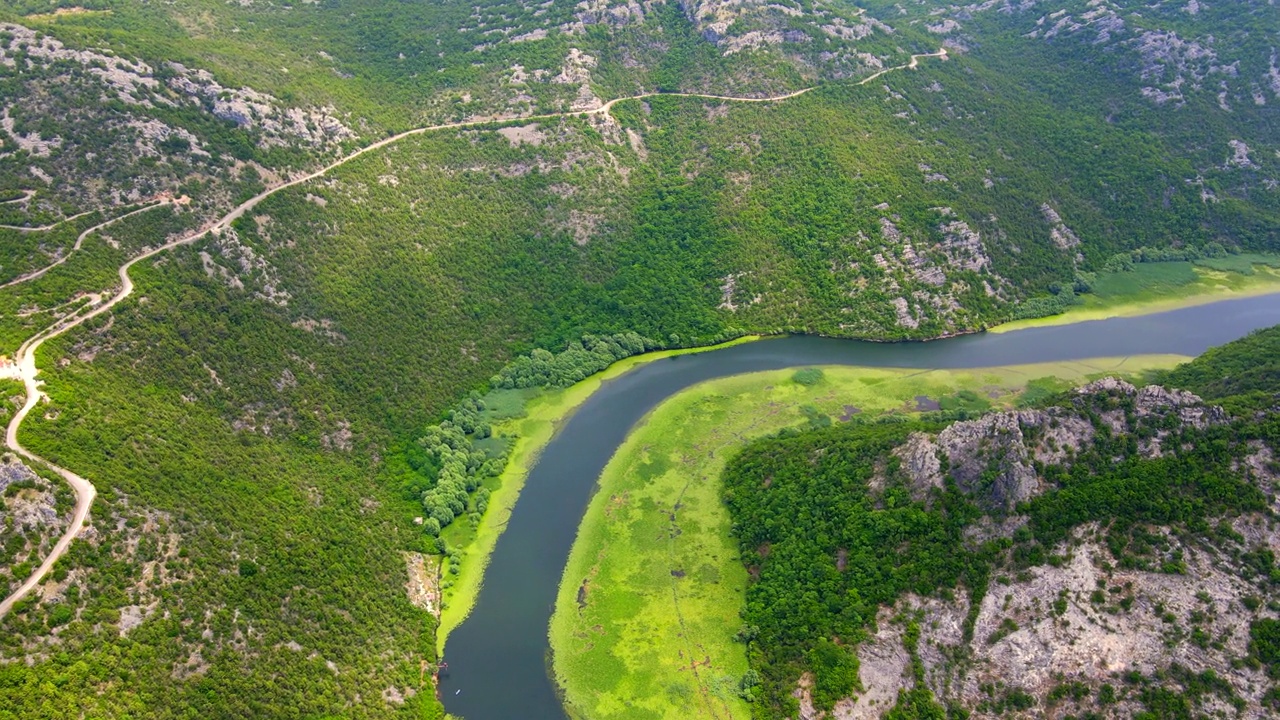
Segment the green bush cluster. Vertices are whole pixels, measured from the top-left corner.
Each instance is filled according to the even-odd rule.
[[[798,384],[805,386],[812,386],[822,381],[824,374],[821,368],[805,368],[795,372],[792,376],[792,380]]]
[[[499,475],[505,459],[491,459],[482,451],[475,449],[466,433],[451,421],[446,421],[437,426],[430,427],[418,442],[436,469],[434,486],[423,492],[421,500],[425,513],[423,528],[428,535],[436,535],[472,506],[471,493],[479,489],[484,478]],[[474,499],[474,513],[483,514],[487,505],[487,491],[482,490]]]
[[[1062,314],[1067,311],[1070,307],[1079,303],[1077,296],[1072,288],[1067,288],[1054,295],[1030,298],[1016,305],[1014,309],[1012,319],[1017,320],[1032,319]]]
[[[585,335],[578,341],[574,341],[563,351],[555,353],[540,348],[532,351],[529,355],[517,357],[491,378],[490,384],[495,389],[568,387],[624,358],[662,347],[659,343],[633,332],[626,332],[603,336]]]

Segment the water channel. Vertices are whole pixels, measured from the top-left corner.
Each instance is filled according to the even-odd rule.
[[[563,569],[597,479],[632,427],[665,398],[699,382],[742,373],[812,365],[852,365],[930,369],[969,368],[1145,354],[1197,354],[1260,328],[1280,324],[1280,294],[1220,302],[1140,317],[1111,319],[993,334],[979,334],[924,343],[887,344],[798,336],[767,340],[649,363],[605,384],[570,417],[533,467],[507,526],[496,545],[475,607],[468,619],[449,636],[445,656],[449,669],[441,676],[440,693],[448,712],[469,720],[563,720],[567,717],[548,675],[548,627]]]

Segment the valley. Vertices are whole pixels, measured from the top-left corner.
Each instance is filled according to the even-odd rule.
[[[717,717],[719,702],[735,706],[733,688],[723,683],[724,671],[700,680],[684,679],[674,696],[655,691],[667,682],[657,667],[684,667],[674,656],[686,647],[672,635],[671,552],[686,533],[671,531],[672,493],[697,485],[689,505],[692,553],[725,544],[722,508],[707,501],[718,494],[711,472],[689,472],[675,460],[655,460],[657,448],[637,449],[643,438],[663,437],[658,447],[687,435],[756,427],[731,436],[730,445],[739,447],[757,432],[813,422],[850,414],[844,404],[860,402],[904,422],[910,413],[933,409],[934,398],[906,395],[908,391],[932,391],[952,418],[959,407],[977,415],[993,403],[972,389],[1033,385],[1044,398],[1071,386],[1069,381],[1026,374],[1041,362],[1076,360],[1037,368],[1069,378],[1151,368],[1172,366],[1178,359],[1255,327],[1267,327],[1279,312],[1272,296],[1154,316],[952,339],[924,344],[872,344],[812,338],[765,340],[645,366],[602,386],[568,421],[539,457],[498,542],[472,615],[450,634],[444,650],[450,667],[440,678],[447,709],[459,715],[499,716],[519,712],[531,717],[562,717],[561,702],[543,671],[549,606],[555,601],[559,613],[552,626],[552,651],[569,650],[569,658],[555,658],[557,680],[578,697],[601,697],[600,706],[569,708],[584,713],[690,712],[682,700],[712,693],[717,699],[706,717]],[[691,582],[688,587],[693,608],[712,609],[692,635],[710,647],[728,647],[740,626],[717,622],[741,609],[732,600],[734,586],[700,588]],[[671,407],[710,409],[700,399],[711,397],[720,421],[677,422],[650,420],[632,435],[632,428],[667,396],[721,376],[730,376],[676,395]],[[587,620],[570,619],[601,564],[619,574],[595,591],[607,609]],[[755,376],[740,373],[815,364],[844,381],[836,386],[784,382],[795,370]],[[1017,363],[1013,368],[934,373],[832,368],[833,363],[891,367],[985,368],[996,358]],[[651,498],[635,513],[612,508],[610,487],[620,483]],[[764,404],[782,395],[758,389],[770,384],[815,397],[809,409]],[[641,471],[624,476],[608,463],[621,444],[616,463],[657,463],[664,473]],[[733,449],[714,450],[710,438],[690,452],[694,458],[709,449],[713,468],[733,455]],[[1115,353],[1137,353],[1139,347],[1171,356],[1089,361]],[[756,396],[727,392],[733,387],[757,388]],[[721,552],[720,563],[731,568],[737,556]],[[651,545],[655,534],[668,537],[672,544]],[[598,477],[605,485],[587,506]],[[577,520],[587,512],[581,536]],[[560,582],[566,556],[571,564]],[[1004,403],[1016,398],[1006,390]]]
[[[7,438],[0,493],[0,717],[556,717],[659,717],[847,717],[1218,715],[1250,718],[1267,708],[1269,605],[1244,608],[1267,531],[1243,528],[1231,513],[1259,513],[1240,483],[1212,506],[1243,540],[1154,515],[1117,530],[1112,507],[1071,531],[1078,554],[1048,549],[1034,510],[1072,488],[1050,467],[1029,507],[1032,531],[965,546],[967,568],[1007,567],[1009,608],[978,608],[976,574],[884,599],[877,610],[849,595],[823,601],[846,622],[835,630],[807,615],[812,636],[740,633],[781,564],[751,561],[754,516],[722,491],[747,477],[729,460],[775,441],[779,463],[801,444],[831,441],[864,460],[904,422],[943,425],[1047,409],[1071,385],[1098,377],[1082,360],[1152,383],[1174,378],[1230,415],[1235,431],[1270,442],[1243,412],[1266,413],[1267,335],[1250,336],[1249,364],[1227,349],[1168,373],[1160,368],[1275,322],[1280,215],[1276,17],[1266,2],[1075,0],[821,4],[604,0],[472,3],[13,0],[0,8],[0,397]],[[1146,611],[1145,596],[1178,583],[1114,548],[1122,532],[1139,551],[1164,532],[1186,557],[1219,557],[1224,602],[1202,608],[1187,584],[1165,651],[1148,642],[1148,623],[1072,580],[1125,574],[1118,597]],[[1148,648],[1141,678],[1066,676],[1078,622]],[[959,494],[896,496],[926,526],[941,507],[975,523],[1005,522],[971,486]],[[1025,602],[1027,575],[1079,601],[1051,621]],[[1028,686],[987,686],[1007,661],[1030,663],[1043,677]],[[637,521],[635,537],[679,530],[664,546],[612,536],[621,516]],[[601,509],[594,482],[647,502]],[[786,616],[791,589],[827,592],[793,578],[767,607]],[[670,554],[685,540],[715,556],[706,567]],[[683,594],[701,574],[731,579],[709,594]],[[658,471],[652,450],[703,459]],[[681,405],[713,387],[705,418]],[[1175,452],[1163,462],[1177,468],[1214,459]],[[937,628],[963,615],[961,641]],[[686,646],[669,628],[687,610]],[[791,538],[820,567],[798,524]],[[1137,438],[1170,430],[1134,424]],[[1222,635],[1247,620],[1254,635]]]
[[[109,310],[132,294],[134,286],[129,274],[130,267],[155,255],[201,239],[210,233],[219,234],[246,213],[277,192],[317,179],[368,152],[373,152],[410,136],[428,132],[493,124],[496,120],[455,123],[413,129],[362,148],[333,163],[311,173],[268,188],[237,206],[207,227],[136,256],[119,268],[120,288],[112,298],[90,304],[91,309],[62,320],[25,341],[18,349],[12,362],[12,377],[22,380],[26,387],[26,402],[10,422],[6,432],[6,446],[26,458],[49,467],[67,480],[77,494],[75,517],[63,537],[30,577],[0,603],[0,617],[43,579],[80,531],[96,493],[92,483],[29,452],[19,444],[17,437],[22,422],[43,396],[38,388],[35,354],[41,344]],[[46,267],[15,278],[0,288],[36,279],[63,262],[78,249],[87,236],[115,222],[170,202],[166,199],[91,227],[80,234],[68,254]],[[677,97],[710,99],[733,102],[769,102],[782,101],[804,94],[808,88],[782,96],[761,98],[740,98],[683,93],[675,93]],[[884,73],[900,69],[914,69],[922,57],[946,58],[944,49],[937,53],[914,55],[902,67],[886,69],[860,82],[867,82]],[[623,100],[636,100],[660,94],[650,94],[612,100],[596,109],[579,112],[572,115],[607,115],[614,104]],[[555,119],[569,114],[517,118],[522,121]],[[51,227],[33,229],[38,232],[48,231]]]

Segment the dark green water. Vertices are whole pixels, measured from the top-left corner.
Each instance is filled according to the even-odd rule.
[[[548,629],[559,582],[581,518],[603,468],[634,425],[664,398],[699,382],[735,374],[808,365],[851,365],[922,368],[965,368],[1157,353],[1194,355],[1260,328],[1280,324],[1280,294],[1225,302],[1136,318],[1124,318],[995,334],[974,335],[926,343],[881,344],[809,337],[775,339],[648,363],[602,386],[567,422],[545,449],[529,476],[509,522],[494,551],[477,604],[469,618],[450,635],[445,653],[449,671],[441,676],[440,692],[447,711],[468,720],[563,720],[566,716],[548,676]]]

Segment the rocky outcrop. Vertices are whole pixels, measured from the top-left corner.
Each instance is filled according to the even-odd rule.
[[[1164,454],[1162,443],[1177,427],[1187,426],[1198,429],[1227,423],[1230,419],[1222,408],[1206,404],[1201,398],[1189,392],[1152,385],[1139,389],[1129,383],[1113,378],[1105,378],[1076,389],[1081,403],[1087,404],[1091,398],[1106,398],[1119,399],[1132,406],[1129,414],[1123,406],[1108,406],[1099,409],[1098,416],[1114,435],[1135,432],[1141,424],[1147,428],[1139,442],[1140,451],[1144,457],[1159,457]],[[1174,415],[1175,421],[1172,427],[1163,420]]]
[[[993,271],[991,259],[981,234],[949,207],[930,208],[941,216],[936,235],[931,232],[909,235],[898,226],[902,219],[898,214],[889,212],[890,204],[882,203],[874,208],[886,213],[879,218],[879,242],[859,233],[855,243],[873,254],[872,277],[883,276],[882,287],[898,295],[890,300],[898,326],[915,330],[927,322],[939,322],[949,329],[964,327],[964,309],[957,299],[974,286],[983,287],[989,295],[998,295],[1006,281]],[[930,236],[941,240],[930,242]]]
[[[1031,463],[1031,456],[1022,428],[1022,415],[1034,417],[1036,413],[1005,412],[989,414],[977,420],[953,423],[934,438],[922,433],[913,433],[906,442],[892,453],[901,460],[901,467],[907,479],[913,498],[920,500],[927,496],[930,490],[943,487],[942,458],[947,460],[947,473],[961,490],[975,497],[980,504],[991,510],[1008,510],[1042,491],[1042,485]]]
[[[1109,550],[1094,539],[1101,528],[1090,525],[1079,528],[1059,551],[1067,553],[1065,563],[1033,568],[1017,577],[1002,577],[993,582],[978,606],[968,638],[961,630],[970,610],[966,592],[957,592],[953,601],[909,595],[879,612],[876,633],[860,646],[862,692],[856,700],[839,703],[835,718],[879,718],[901,690],[910,690],[915,684],[903,661],[901,618],[918,617],[921,636],[918,645],[928,687],[940,701],[971,709],[993,699],[992,687],[1030,694],[1038,706],[1056,711],[1047,717],[1062,717],[1097,708],[1098,691],[1106,684],[1124,688],[1123,674],[1135,672],[1148,676],[1179,666],[1194,676],[1211,670],[1237,693],[1239,708],[1222,703],[1223,717],[1269,718],[1261,697],[1270,685],[1263,670],[1237,660],[1248,655],[1250,621],[1273,613],[1257,604],[1259,588],[1240,577],[1238,564],[1214,552],[1167,537],[1167,541],[1186,558],[1186,573],[1174,574],[1112,568]],[[1134,693],[1121,693],[1107,717],[1129,717],[1143,710]],[[1068,683],[1085,689],[1079,699],[1049,696]],[[1205,695],[1205,709],[1223,700]]]
[[[1051,227],[1050,232],[1050,239],[1059,249],[1067,250],[1080,244],[1080,240],[1072,230],[1066,225],[1057,211],[1046,203],[1041,205],[1040,210]]]
[[[1015,505],[1039,494],[1044,489],[1033,467],[1020,420],[1020,412],[989,414],[977,420],[954,423],[939,434],[936,442],[948,460],[949,472],[961,490],[974,496],[982,506],[995,510],[1011,510]]]
[[[1039,462],[1056,464],[1063,463],[1091,442],[1095,433],[1094,428],[1088,419],[1058,408],[1051,408],[1045,411],[1025,411],[1019,414],[1024,425],[1033,426],[1037,429],[1038,438],[1031,449],[1032,457]]]
[[[943,477],[938,453],[939,449],[930,436],[924,433],[917,432],[911,434],[906,443],[894,449],[893,455],[900,459],[902,470],[910,480],[909,486],[913,500],[919,501],[926,498],[930,490],[943,488]]]
[[[0,564],[0,597],[5,596],[39,564],[65,530],[70,518],[69,505],[66,512],[59,514],[57,488],[54,483],[39,476],[14,455],[6,454],[0,462],[0,547],[4,548],[9,560]]]
[[[1140,389],[1125,381],[1109,376],[1076,389],[1076,407],[995,412],[974,420],[955,422],[935,436],[915,432],[894,451],[914,499],[925,500],[933,489],[942,489],[946,475],[987,510],[1007,512],[1049,488],[1036,471],[1035,463],[1065,464],[1090,445],[1097,433],[1090,412],[1113,433],[1129,433],[1146,426],[1138,449],[1148,458],[1162,455],[1161,442],[1177,429],[1184,426],[1199,429],[1228,422],[1227,414],[1219,407],[1208,405],[1193,393],[1151,385]],[[1107,404],[1107,400],[1124,400],[1131,405],[1131,414],[1113,403]],[[1176,420],[1171,426],[1166,420],[1171,416]]]
[[[238,126],[256,128],[261,132],[260,142],[264,145],[286,145],[298,142],[313,146],[320,146],[355,138],[355,133],[338,119],[331,108],[288,108],[276,98],[252,88],[223,86],[207,71],[171,62],[162,74],[145,62],[119,57],[105,50],[74,49],[53,38],[21,25],[0,22],[0,33],[7,35],[7,42],[0,44],[0,63],[13,67],[19,57],[29,64],[70,63],[80,65],[88,75],[97,78],[121,103],[142,107],[194,105]]]
[[[56,510],[56,502],[50,485],[14,456],[6,455],[0,466],[0,495],[5,495],[10,486],[24,488],[15,493],[9,493],[0,509],[0,527],[11,522],[14,529],[22,533],[40,532],[59,526],[59,520]]]

